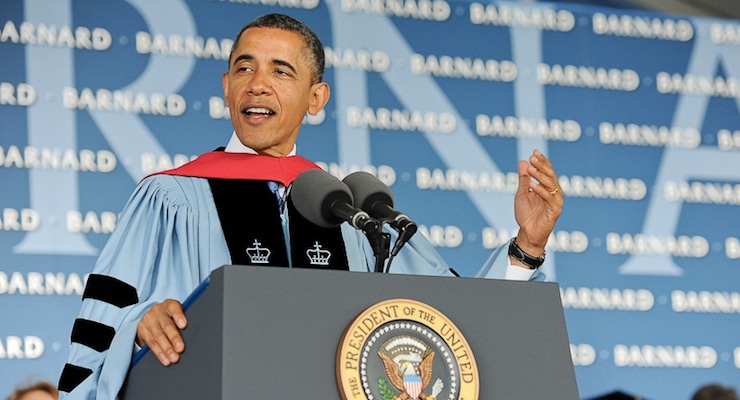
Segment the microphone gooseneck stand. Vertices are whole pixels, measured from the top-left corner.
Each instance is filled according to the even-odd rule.
[[[387,272],[389,269],[384,269],[385,261],[389,258],[390,250],[390,234],[383,232],[381,224],[376,220],[370,218],[362,227],[361,229],[371,245],[375,258],[375,272],[378,273]]]

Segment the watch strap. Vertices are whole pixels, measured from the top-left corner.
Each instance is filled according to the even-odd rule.
[[[528,268],[533,270],[539,268],[543,264],[545,260],[546,253],[544,250],[541,256],[537,257],[533,256],[529,254],[520,247],[516,241],[516,237],[510,243],[508,251],[508,254],[528,267]]]

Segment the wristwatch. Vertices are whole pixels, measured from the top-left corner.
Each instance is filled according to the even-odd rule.
[[[534,270],[538,268],[543,264],[545,260],[546,253],[544,250],[541,256],[537,257],[532,256],[523,250],[517,243],[515,237],[510,243],[508,250],[508,254],[513,257],[517,260],[521,262],[530,269]]]

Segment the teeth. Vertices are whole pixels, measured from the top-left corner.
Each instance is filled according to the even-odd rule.
[[[245,110],[246,113],[253,113],[268,114],[272,114],[271,110],[264,108],[252,107]]]

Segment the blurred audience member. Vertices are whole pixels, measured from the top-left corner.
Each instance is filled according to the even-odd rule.
[[[691,400],[739,400],[736,392],[733,388],[727,387],[717,384],[708,384],[698,389],[692,396]]]
[[[7,400],[57,400],[59,397],[59,393],[55,385],[45,381],[41,381],[28,386],[20,387],[13,391]]]

